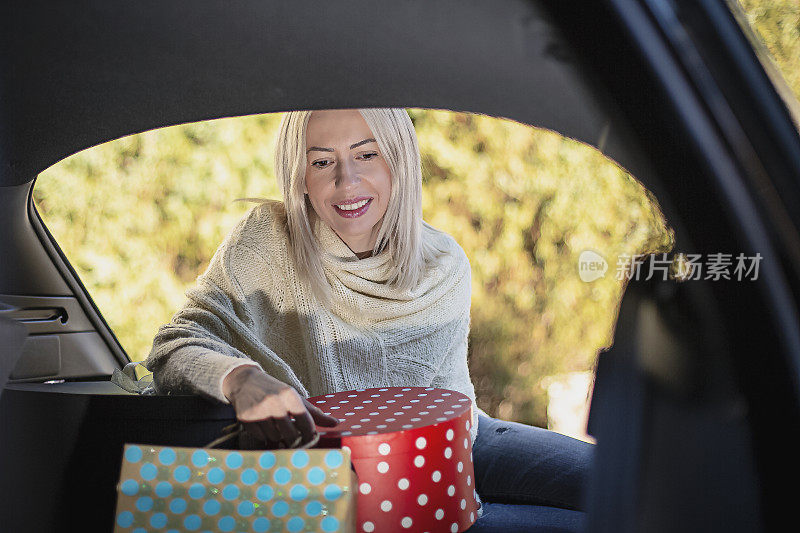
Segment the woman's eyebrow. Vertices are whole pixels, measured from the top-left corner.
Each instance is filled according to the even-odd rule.
[[[350,149],[353,149],[364,144],[371,142],[375,142],[377,141],[373,138],[369,138],[358,142],[350,146]]]
[[[375,138],[370,138],[357,142],[350,146],[350,149],[353,149],[364,144],[371,142],[376,142]],[[326,148],[313,146],[307,149],[307,154],[311,151],[333,152],[334,150],[330,148]]]

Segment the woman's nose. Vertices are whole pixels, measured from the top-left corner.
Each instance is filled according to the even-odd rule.
[[[360,175],[354,162],[347,159],[344,159],[338,166],[336,180],[337,178],[337,186],[343,186],[345,187],[352,183],[356,183],[361,181]]]

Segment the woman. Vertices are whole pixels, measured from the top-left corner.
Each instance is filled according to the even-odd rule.
[[[275,155],[277,176],[284,202],[265,201],[251,210],[225,239],[192,289],[183,308],[157,333],[146,365],[153,373],[158,392],[188,391],[231,403],[248,432],[273,445],[288,446],[313,439],[316,425],[331,427],[339,422],[307,401],[308,396],[362,388],[390,386],[433,386],[464,392],[474,404],[471,432],[478,496],[507,502],[494,512],[485,503],[483,516],[475,525],[515,527],[513,520],[578,526],[580,494],[591,450],[588,444],[537,428],[494,420],[475,406],[475,395],[467,365],[471,280],[469,260],[453,238],[422,221],[420,156],[413,124],[404,109],[362,109],[289,112],[281,123]]]

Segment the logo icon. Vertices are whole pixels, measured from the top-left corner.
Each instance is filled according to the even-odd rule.
[[[605,276],[608,269],[608,262],[599,254],[591,250],[585,250],[579,255],[578,264],[579,277],[584,282],[592,282]]]

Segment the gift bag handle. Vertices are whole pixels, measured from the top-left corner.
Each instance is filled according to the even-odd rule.
[[[223,435],[204,446],[204,448],[214,448],[240,435],[244,430],[244,426],[238,421],[223,428],[222,431]],[[315,433],[312,439],[308,442],[302,445],[299,445],[302,440],[302,435],[298,436],[297,438],[288,449],[302,449],[311,448],[319,442],[320,437],[318,433]]]

